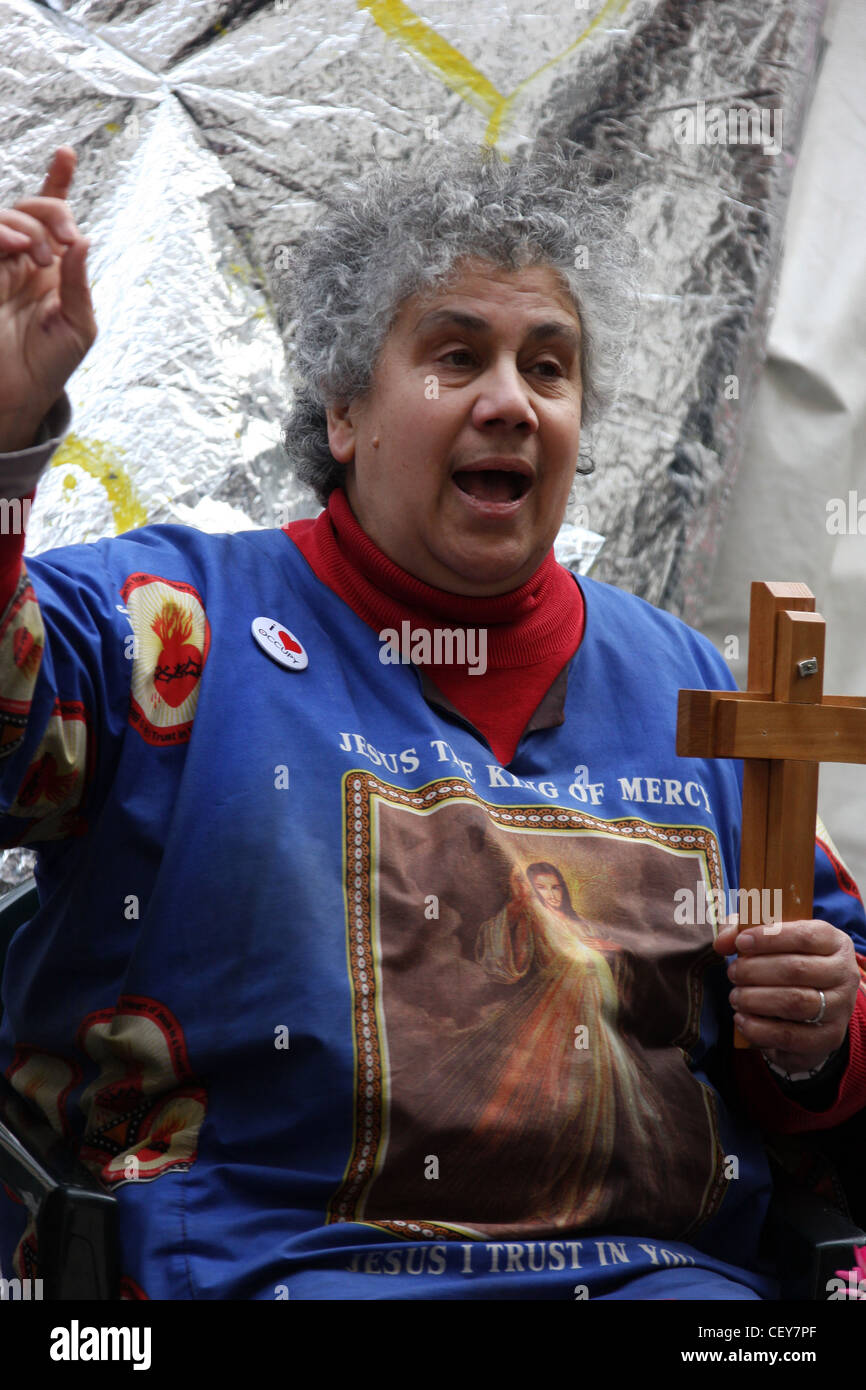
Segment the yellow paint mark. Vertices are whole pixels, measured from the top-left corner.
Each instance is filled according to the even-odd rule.
[[[520,92],[546,70],[559,62],[589,38],[598,27],[622,12],[630,0],[606,0],[598,14],[567,48],[523,79],[509,94],[503,94],[462,54],[400,0],[357,0],[358,8],[368,10],[372,18],[387,35],[420,58],[423,63],[462,99],[489,116],[483,143],[494,146],[501,133],[509,109]]]
[[[400,0],[358,0],[358,9],[367,9],[376,23],[388,36],[413,52],[456,93],[482,111],[487,112],[503,100],[502,96],[488,79],[462,54]]]
[[[267,281],[265,272],[261,266],[253,266],[242,263],[230,262],[227,268],[229,272],[245,285],[253,285],[256,289],[265,299],[267,307],[259,306],[252,310],[252,318],[259,320],[267,319],[269,310],[276,319],[276,311],[272,300],[267,290]]]
[[[104,127],[106,131],[113,135],[117,134],[121,131],[122,127],[118,122],[107,122]]]
[[[116,534],[147,524],[147,513],[122,462],[124,451],[94,439],[83,439],[72,431],[65,438],[52,459],[51,467],[76,466],[101,483],[105,489],[112,511]],[[67,475],[63,487],[75,486],[73,475]]]
[[[71,491],[77,487],[77,480],[73,475],[69,474],[63,479],[63,487],[67,490]]]

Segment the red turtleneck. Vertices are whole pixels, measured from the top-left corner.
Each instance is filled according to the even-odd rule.
[[[483,734],[501,765],[507,766],[514,756],[519,739],[552,682],[577,650],[583,634],[584,608],[581,592],[569,572],[557,563],[552,550],[524,586],[497,597],[469,597],[432,588],[399,567],[380,550],[356,522],[343,489],[332,491],[327,508],[315,519],[292,522],[284,528],[317,576],[375,631],[399,630],[407,619],[414,631],[446,627],[482,628],[487,632],[486,669],[483,680],[471,674],[468,665],[431,665],[424,669],[451,704]]]

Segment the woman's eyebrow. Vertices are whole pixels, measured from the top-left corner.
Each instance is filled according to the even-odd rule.
[[[422,316],[415,325],[413,332],[418,335],[441,326],[452,326],[473,332],[489,332],[492,326],[485,318],[462,311],[447,309],[431,310]],[[556,338],[576,351],[580,348],[581,338],[576,326],[557,320],[551,320],[534,326],[528,331],[527,338],[531,342]]]
[[[414,332],[421,333],[440,326],[452,325],[476,332],[489,330],[491,326],[489,322],[481,317],[457,310],[440,309],[430,311],[422,316],[415,325]]]

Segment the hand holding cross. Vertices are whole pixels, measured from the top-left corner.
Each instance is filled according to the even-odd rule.
[[[819,761],[866,762],[866,698],[823,697],[824,619],[814,612],[815,598],[804,584],[753,583],[747,691],[680,691],[677,752],[681,756],[744,758],[740,889],[758,889],[758,901],[765,902],[764,889],[780,890],[783,921],[726,927],[718,936],[714,947],[725,956],[737,950],[739,958],[729,966],[736,1025],[735,1046],[760,1046],[772,1061],[790,1072],[810,1071],[843,1043],[855,1004],[860,978],[851,938],[828,923],[812,920]]]

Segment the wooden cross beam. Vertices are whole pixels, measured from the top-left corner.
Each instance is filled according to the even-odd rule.
[[[781,890],[782,920],[811,918],[813,910],[814,864],[819,765],[821,761],[866,763],[866,697],[823,696],[825,621],[815,610],[815,598],[803,583],[752,583],[747,691],[680,690],[676,749],[678,756],[744,758],[740,890],[758,890],[758,902],[764,902],[764,890]],[[747,1048],[749,1044],[735,1029],[735,1045]]]

